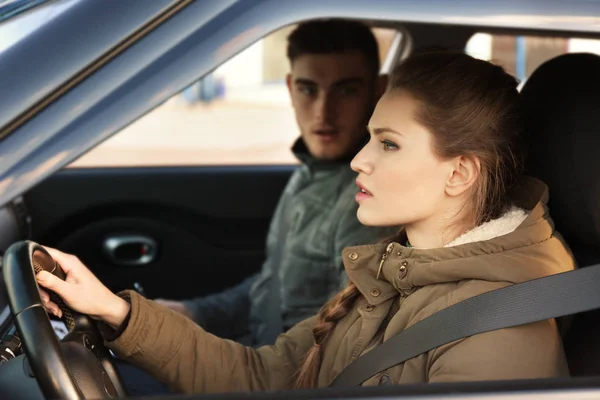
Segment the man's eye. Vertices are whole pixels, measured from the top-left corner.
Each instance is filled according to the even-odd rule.
[[[299,86],[298,89],[300,93],[310,96],[312,96],[316,95],[316,88],[309,86]]]
[[[382,140],[381,142],[383,145],[383,149],[384,151],[388,151],[395,150],[399,148],[396,144],[388,140]]]
[[[358,88],[354,86],[346,86],[341,88],[340,88],[339,92],[343,95],[353,95],[357,93],[358,93]]]

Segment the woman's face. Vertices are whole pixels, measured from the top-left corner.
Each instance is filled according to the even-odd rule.
[[[376,226],[404,225],[407,229],[414,224],[438,226],[453,204],[453,198],[447,194],[448,186],[455,174],[460,161],[456,159],[443,160],[434,153],[432,144],[433,136],[427,129],[415,120],[418,102],[405,92],[394,90],[386,93],[379,102],[369,122],[370,141],[356,156],[351,164],[353,170],[358,172],[357,184],[360,188],[356,198],[359,204],[358,217],[363,225]]]

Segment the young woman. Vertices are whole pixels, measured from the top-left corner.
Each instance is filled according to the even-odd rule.
[[[520,175],[521,157],[517,141],[522,133],[522,118],[516,81],[499,67],[457,52],[420,54],[406,60],[391,73],[389,89],[379,102],[369,124],[371,139],[351,164],[358,175],[358,217],[364,225],[383,226],[404,225],[404,229],[388,243],[347,248],[342,252],[350,284],[326,305],[317,316],[300,323],[278,338],[277,343],[256,350],[210,335],[184,317],[130,291],[115,295],[102,285],[76,257],[48,249],[68,275],[64,283],[46,272],[37,275],[40,286],[56,291],[70,307],[106,323],[104,334],[109,346],[124,359],[143,368],[178,391],[191,392],[243,391],[325,387],[352,361],[413,324],[457,302],[505,286],[573,269],[575,263],[553,226],[546,205],[548,197],[544,183]],[[551,377],[569,374],[554,319],[477,335],[445,345],[400,364],[367,380],[364,385]],[[60,315],[60,309],[41,291],[48,311]]]

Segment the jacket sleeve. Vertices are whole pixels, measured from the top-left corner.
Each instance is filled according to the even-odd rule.
[[[342,251],[345,247],[368,244],[374,244],[394,235],[399,231],[399,227],[395,226],[389,227],[376,227],[366,226],[359,222],[357,215],[358,207],[355,197],[357,191],[356,186],[353,180],[351,185],[346,186],[337,205],[339,215],[338,220],[333,237],[333,261],[335,266],[339,269],[340,277],[340,288],[344,288],[348,284],[348,279],[344,268],[342,256]]]
[[[247,333],[249,324],[250,304],[249,293],[252,285],[260,275],[258,273],[247,278],[236,286],[215,294],[184,301],[183,303],[192,314],[194,322],[201,326],[206,330],[211,332],[219,336],[226,336],[231,338],[235,338]]]
[[[232,341],[220,338],[208,333],[185,316],[170,310],[131,291],[120,293],[124,297],[129,297],[131,304],[130,320],[121,335],[113,341],[107,342],[107,346],[123,359],[145,370],[161,381],[167,384],[174,390],[187,393],[200,392],[204,393],[290,389],[293,384],[293,378],[305,354],[314,343],[313,329],[316,318],[307,319],[279,337],[274,345],[253,349]]]
[[[429,382],[450,382],[496,380],[532,379],[568,376],[568,369],[557,328],[554,319],[539,322],[512,328],[498,330],[472,336],[440,347],[430,352],[429,365]]]

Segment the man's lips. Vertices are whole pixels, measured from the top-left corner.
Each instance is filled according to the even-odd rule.
[[[319,138],[322,142],[330,142],[335,141],[339,134],[339,131],[334,129],[324,129],[320,130],[313,130],[313,134]]]
[[[313,130],[313,133],[317,135],[334,135],[339,133],[339,130],[335,129],[317,129]]]

